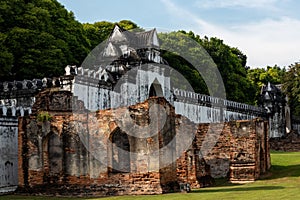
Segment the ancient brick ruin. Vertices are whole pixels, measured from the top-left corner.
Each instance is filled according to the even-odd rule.
[[[90,53],[96,58],[91,62],[84,62],[81,67],[67,66],[65,75],[60,77],[8,82],[0,83],[0,149],[6,153],[0,156],[0,193],[14,191],[18,186],[18,191],[37,194],[88,196],[93,195],[157,194],[178,191],[188,184],[194,189],[213,185],[215,178],[223,177],[232,182],[242,183],[255,180],[270,168],[269,136],[280,136],[284,126],[276,126],[282,121],[280,101],[273,107],[272,100],[278,93],[270,89],[274,87],[266,87],[263,94],[265,101],[264,108],[231,101],[217,97],[196,93],[183,87],[180,80],[178,86],[171,81],[173,70],[160,55],[160,46],[156,29],[139,33],[127,32],[116,25],[102,52],[97,51]],[[150,118],[151,112],[155,118]]]
[[[269,169],[271,165],[267,131],[268,124],[261,120],[252,120],[250,121],[237,121],[229,122],[224,124],[220,123],[212,124],[199,124],[193,143],[190,149],[184,153],[177,162],[178,170],[178,177],[180,182],[190,182],[194,188],[201,187],[208,185],[212,182],[209,176],[216,178],[227,177],[230,182],[242,183],[256,180]],[[213,147],[205,157],[201,158],[202,147],[209,143],[214,143]],[[220,135],[216,134],[220,130]]]
[[[293,131],[280,138],[271,138],[269,142],[270,144],[270,149],[273,150],[277,151],[294,152],[299,152],[300,150],[300,136],[298,132],[294,131]]]
[[[72,97],[71,93],[52,90],[47,90],[38,95],[31,115],[19,119],[18,151],[19,177],[19,191],[43,194],[78,195],[97,195],[101,196],[110,195],[139,194],[159,194],[179,190],[179,185],[183,183],[189,183],[193,189],[212,185],[214,177],[226,177],[232,182],[241,182],[254,181],[270,167],[270,162],[266,122],[259,120],[209,124],[196,124],[190,121],[185,116],[176,115],[174,107],[162,97],[153,97],[143,102],[132,106],[91,112],[87,111],[76,98]],[[145,125],[149,124],[149,107],[155,104],[162,106],[167,112],[166,123],[158,134],[149,137],[139,138],[125,132],[119,127],[114,113],[124,113],[127,109],[136,124]],[[187,124],[185,131],[194,131],[194,133],[186,133],[187,137],[194,137],[190,146],[185,152],[177,152],[182,144],[178,135],[181,122]],[[213,147],[205,156],[201,157],[202,146],[212,143]],[[39,113],[47,112],[52,119],[47,120],[39,119]],[[177,153],[181,155],[175,162],[169,162],[171,157],[176,157]],[[140,132],[136,135],[147,135],[147,132]],[[220,135],[214,134],[220,130]]]
[[[51,121],[40,122],[37,118],[38,113],[20,119],[19,130],[19,155],[24,155],[19,157],[19,187],[32,192],[54,192],[66,195],[80,193],[85,189],[85,193],[101,195],[144,194],[156,194],[179,190],[176,175],[176,163],[163,167],[159,166],[164,162],[164,157],[159,150],[175,136],[175,109],[162,98],[150,99],[144,103],[129,107],[131,114],[138,124],[147,123],[148,104],[156,102],[168,109],[168,116],[166,124],[159,134],[144,140],[130,136],[117,127],[111,110],[105,110],[97,112],[87,112],[82,109],[72,110],[71,104],[52,104],[56,97],[60,96],[60,102],[72,102],[72,96],[68,93],[63,93],[62,97],[59,92],[49,92],[40,95],[37,99],[38,105],[33,106],[37,112],[46,111],[53,117]],[[156,151],[162,155],[139,156],[146,151]],[[44,107],[39,105],[52,105],[52,107]],[[113,149],[117,146],[124,150]],[[123,110],[128,108],[120,108],[119,113]],[[61,108],[60,112],[56,108]]]

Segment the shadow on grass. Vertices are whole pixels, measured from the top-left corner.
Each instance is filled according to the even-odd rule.
[[[264,180],[268,180],[281,178],[288,177],[300,177],[300,165],[292,165],[286,166],[276,165],[272,165],[272,166],[269,172],[270,172],[271,175],[265,178],[262,179]]]
[[[230,187],[226,188],[219,188],[201,189],[192,191],[192,193],[208,193],[225,192],[235,192],[242,191],[240,192],[247,191],[252,191],[265,190],[263,191],[269,190],[267,191],[276,190],[281,190],[285,188],[286,187],[278,186],[259,186],[257,187],[242,187],[234,188]]]

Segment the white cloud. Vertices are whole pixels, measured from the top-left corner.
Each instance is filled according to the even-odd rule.
[[[243,50],[248,57],[248,62],[250,66],[261,67],[268,65],[273,65],[277,64],[280,66],[286,66],[298,61],[300,57],[298,47],[300,44],[299,36],[300,28],[300,20],[283,17],[277,20],[268,19],[255,23],[238,26],[230,30],[230,35],[223,35],[229,43],[233,44]],[[218,36],[222,38],[222,35]]]
[[[238,7],[257,8],[261,8],[272,7],[276,3],[280,1],[278,0],[250,0],[252,1],[246,0],[198,0],[196,4],[197,4],[198,7],[203,8],[219,8]]]
[[[300,42],[299,38],[300,28],[300,20],[284,17],[280,17],[277,19],[266,19],[242,25],[239,24],[234,26],[218,25],[213,24],[206,21],[173,3],[171,0],[160,0],[162,1],[172,17],[184,24],[194,24],[190,27],[184,27],[185,29],[192,30],[201,36],[206,35],[209,37],[217,37],[223,40],[227,44],[234,47],[238,47],[248,58],[248,65],[252,67],[264,67],[268,65],[272,66],[276,64],[280,66],[287,66],[297,61],[300,59],[299,50]],[[265,0],[262,2],[275,2],[271,0]],[[239,2],[235,0],[234,2]],[[259,2],[255,0],[254,2]]]

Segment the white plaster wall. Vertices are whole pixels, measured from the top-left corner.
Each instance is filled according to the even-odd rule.
[[[190,104],[182,102],[174,102],[175,110],[176,113],[184,116],[188,118],[192,121],[196,123],[211,123],[220,122],[221,120],[221,112],[219,108],[217,107],[209,107],[192,104]],[[223,113],[224,121],[240,120],[244,120],[251,119],[255,118],[257,116],[247,114],[230,111],[225,110],[224,108]]]
[[[15,190],[18,183],[18,122],[17,118],[5,117],[1,117],[0,120],[0,193],[10,192]]]
[[[154,82],[160,84],[164,96],[171,104],[175,106],[175,110],[177,114],[180,114],[188,118],[195,123],[207,123],[236,120],[245,119],[252,119],[256,117],[247,114],[230,111],[223,109],[223,116],[221,116],[222,113],[219,107],[211,107],[200,105],[195,103],[173,102],[170,81],[170,77],[166,77],[164,73],[164,69],[150,64],[142,65],[136,68],[135,74],[125,74],[117,87],[120,88],[120,92],[112,91],[94,86],[90,86],[84,85],[75,81],[75,87],[74,95],[84,102],[86,107],[90,110],[94,111],[97,110],[133,105],[137,103],[142,102],[149,98],[149,93],[151,85]],[[220,101],[216,98],[210,97],[205,95],[201,95],[191,92],[179,90],[175,93],[177,95],[197,102],[200,97],[205,101],[212,102],[214,106]],[[236,108],[247,108],[247,105],[229,101],[227,103]],[[135,76],[135,82],[129,82],[125,80],[130,76]]]

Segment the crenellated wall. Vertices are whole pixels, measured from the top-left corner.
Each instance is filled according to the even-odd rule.
[[[75,96],[78,96],[85,104],[88,109],[93,111],[132,105],[144,101],[149,98],[149,96],[151,85],[156,83],[161,86],[161,95],[156,96],[163,96],[170,102],[172,102],[172,98],[170,82],[170,77],[166,75],[163,67],[153,63],[154,64],[145,64],[132,69],[132,70],[124,75],[114,82],[110,82],[106,77],[108,76],[104,69],[99,68],[97,72],[87,69],[79,68],[77,76],[75,77],[74,88],[73,92]]]
[[[110,82],[105,78],[106,76],[104,70],[99,68],[99,71],[95,72],[94,70],[79,68],[74,83],[74,95],[84,102],[89,110],[100,110],[133,105],[144,101],[149,98],[152,85],[156,86],[156,96],[163,96],[167,100],[175,107],[176,113],[187,117],[195,123],[212,123],[236,120],[249,120],[258,117],[266,117],[265,111],[263,108],[240,103],[187,91],[176,88],[171,84],[171,79],[169,69],[157,64],[144,64],[131,70],[129,74],[125,74],[115,83]]]
[[[0,116],[10,117],[26,116],[32,114],[32,107],[35,102],[35,96],[40,92],[48,88],[54,88],[58,91],[72,91],[73,87],[74,76],[64,76],[50,79],[50,78],[39,79],[19,81],[7,82],[0,82]]]
[[[200,94],[175,88],[172,88],[170,77],[168,70],[154,64],[145,64],[135,68],[128,74],[123,75],[116,83],[112,83],[107,80],[104,72],[100,68],[98,71],[68,66],[66,68],[66,75],[61,77],[50,79],[49,78],[19,81],[0,83],[0,116],[22,116],[30,114],[32,106],[35,101],[35,95],[47,88],[54,88],[59,91],[68,91],[72,92],[73,96],[81,100],[88,109],[93,111],[132,105],[144,101],[149,98],[152,84],[157,92],[156,96],[164,96],[175,108],[177,113],[185,116],[196,123],[206,123],[226,121],[252,119],[258,117],[267,117],[263,108],[240,103]]]

